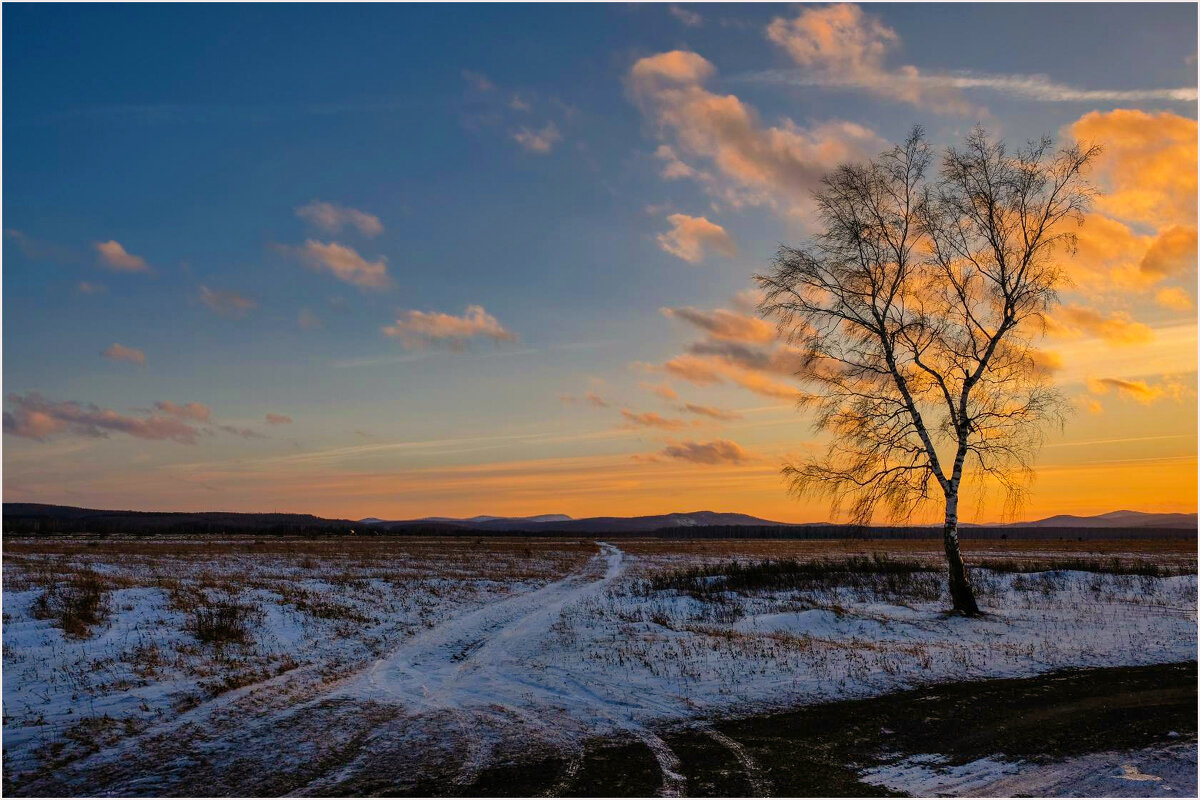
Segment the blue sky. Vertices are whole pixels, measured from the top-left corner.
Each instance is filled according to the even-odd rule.
[[[30,392],[49,402],[46,426],[5,424],[5,498],[140,508],[215,507],[397,517],[457,513],[616,513],[678,510],[679,502],[799,518],[821,518],[821,509],[789,504],[774,474],[783,453],[813,440],[805,419],[780,400],[732,383],[695,384],[655,369],[685,350],[697,332],[661,308],[731,309],[778,246],[809,234],[804,194],[784,172],[827,169],[823,153],[870,154],[920,121],[937,144],[954,142],[979,121],[1010,141],[1047,133],[1061,137],[1090,112],[1137,111],[1150,131],[1163,114],[1195,127],[1196,11],[1195,5],[895,5],[854,7],[832,57],[799,62],[791,48],[835,7],[771,6],[9,5],[4,7],[4,389],[8,411],[30,413]],[[1183,422],[1182,434],[1152,426],[1140,435],[1178,437],[1146,457],[1179,458],[1195,452],[1195,313],[1154,299],[1167,287],[1195,296],[1194,243],[1190,261],[1160,283],[1087,285],[1076,305],[1167,332],[1175,361],[1152,373],[1063,375],[1067,390],[1108,408],[1072,424],[1078,441],[1110,438],[1115,419],[1142,419],[1145,395],[1090,392],[1088,379],[1139,380],[1153,390]],[[635,66],[673,52],[693,54],[712,68],[687,89],[756,110],[754,136],[773,128],[808,144],[770,157],[774,173],[755,176],[721,164],[721,134],[671,116],[693,112],[634,76]],[[200,432],[190,443],[153,429],[72,424],[61,403],[90,404],[132,420],[173,419]],[[682,441],[735,441],[747,456],[730,465],[639,460]],[[684,430],[628,423],[620,409],[678,419],[685,402],[739,411],[738,423],[687,417]],[[1111,213],[1125,228],[1133,262],[1179,221]],[[387,286],[364,286],[338,275],[308,243],[352,251],[354,268],[384,270]],[[934,82],[903,100],[890,82],[908,65]],[[408,316],[413,312],[471,320],[462,339],[441,335],[449,319]],[[155,408],[159,402],[203,404],[204,421]],[[685,226],[670,240],[672,214],[714,225],[721,234]],[[586,478],[559,498],[560,466]],[[1162,499],[1164,507],[1195,505],[1193,456],[1191,493]],[[382,231],[357,229],[347,209],[375,218]],[[341,215],[332,226],[313,222],[317,202]],[[1092,332],[1080,327],[1065,349],[1085,350]],[[669,176],[664,146],[692,173]],[[669,401],[641,386],[665,384],[680,397]],[[101,357],[114,343],[141,353],[137,356]],[[435,485],[420,482],[434,470],[459,470]],[[418,339],[385,334],[399,319]],[[96,246],[120,245],[117,267]],[[962,88],[966,77],[982,78],[988,87]],[[769,35],[777,19],[790,38]]]

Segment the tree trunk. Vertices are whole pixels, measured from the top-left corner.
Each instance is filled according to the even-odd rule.
[[[980,612],[975,600],[974,593],[967,576],[959,548],[957,506],[957,495],[947,496],[944,530],[944,549],[948,565],[950,593],[955,610],[970,616],[978,616]]]

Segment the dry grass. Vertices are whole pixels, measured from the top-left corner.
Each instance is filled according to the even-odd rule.
[[[969,566],[1004,562],[1007,571],[1030,571],[1059,568],[1139,571],[1147,563],[1167,574],[1195,573],[1197,568],[1197,543],[1195,539],[1029,540],[970,540],[968,531],[961,542],[964,558]],[[916,559],[939,568],[944,558],[940,539],[905,540],[857,539],[831,540],[786,540],[744,539],[688,540],[631,539],[620,542],[623,550],[642,559],[639,569],[643,573],[669,567],[736,560],[782,560],[805,561],[886,554],[892,557]],[[1068,562],[1075,566],[1054,567]]]
[[[187,626],[189,632],[201,642],[218,646],[229,644],[243,644],[248,641],[257,617],[261,615],[255,607],[228,599],[205,604],[193,609],[189,615]]]
[[[63,630],[65,635],[75,638],[87,638],[94,627],[102,624],[108,613],[107,599],[108,587],[102,576],[93,570],[86,568],[67,576],[65,580],[49,581],[32,608],[35,618],[50,619]]]

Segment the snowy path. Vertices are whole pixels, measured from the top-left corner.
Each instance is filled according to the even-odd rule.
[[[530,687],[513,679],[523,671],[521,653],[544,639],[564,608],[594,596],[622,573],[624,554],[619,548],[601,541],[599,559],[603,559],[605,568],[602,577],[589,579],[590,568],[537,590],[497,603],[451,620],[414,638],[335,691],[330,697],[401,703],[411,712],[463,707],[477,703],[504,702],[515,689],[527,694]]]
[[[450,711],[458,721],[461,731],[472,739],[471,750],[458,781],[466,784],[487,762],[492,743],[478,740],[484,735],[473,717],[505,715],[517,719],[566,751],[579,749],[584,735],[595,734],[599,727],[628,732],[643,742],[655,756],[663,776],[662,795],[679,796],[685,788],[677,757],[660,737],[635,718],[633,705],[625,709],[572,677],[545,670],[531,670],[531,656],[544,650],[546,641],[563,610],[596,597],[624,572],[625,553],[613,545],[599,541],[600,552],[585,569],[536,591],[497,603],[451,620],[411,640],[329,694],[327,698],[401,704],[410,715]],[[544,723],[546,709],[571,707],[574,719],[588,722],[577,742],[564,731],[559,718],[553,726]],[[325,779],[308,789],[327,786]],[[337,777],[347,779],[344,771]]]

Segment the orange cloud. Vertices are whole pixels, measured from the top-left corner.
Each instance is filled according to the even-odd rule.
[[[776,331],[774,326],[756,317],[740,314],[723,309],[715,309],[707,311],[690,307],[666,308],[660,308],[660,313],[669,318],[678,318],[690,323],[714,338],[731,341],[755,343],[767,343],[776,340]]]
[[[1076,305],[1067,305],[1058,309],[1046,318],[1046,330],[1049,335],[1063,337],[1093,336],[1113,345],[1127,345],[1144,344],[1153,340],[1153,332],[1147,325],[1132,320],[1125,312],[1115,312],[1107,316],[1095,310]]]
[[[695,217],[677,213],[668,216],[667,220],[673,226],[670,231],[658,235],[657,240],[663,250],[690,263],[700,263],[710,249],[730,257],[737,255],[737,249],[732,239],[723,227],[710,221],[704,217]]]
[[[150,267],[142,257],[128,253],[120,243],[114,240],[105,242],[98,242],[93,245],[98,253],[99,261],[116,272],[150,272]]]
[[[251,299],[232,291],[218,291],[201,285],[199,299],[203,304],[219,315],[227,317],[243,317],[251,310],[257,307],[257,302]]]
[[[661,369],[674,376],[700,386],[722,383],[727,381],[760,395],[775,398],[793,400],[799,399],[803,394],[799,389],[768,378],[751,368],[747,368],[719,357],[684,354],[671,359],[662,365]]]
[[[1158,236],[1142,258],[1140,264],[1140,271],[1151,280],[1156,281],[1161,279],[1194,272],[1197,265],[1197,229],[1193,226],[1184,226],[1178,225],[1166,228]]]
[[[679,160],[676,151],[710,160],[722,179],[712,178],[708,190],[733,205],[760,205],[781,202],[788,208],[808,202],[810,191],[817,187],[822,176],[835,165],[882,149],[883,142],[873,131],[850,122],[830,122],[806,129],[787,119],[770,128],[761,124],[755,111],[733,95],[717,95],[702,85],[715,74],[715,66],[696,53],[676,50],[639,59],[628,74],[631,96],[644,113],[658,128],[661,136],[674,138],[668,170]]]
[[[267,413],[265,417],[266,422],[271,425],[277,425],[290,424],[294,421],[290,416],[274,413]]]
[[[1158,290],[1155,296],[1156,301],[1160,306],[1172,310],[1184,312],[1193,310],[1195,306],[1192,297],[1183,289],[1176,287],[1169,287]]]
[[[1035,369],[1046,375],[1061,371],[1065,366],[1063,356],[1059,353],[1054,351],[1038,350],[1031,350],[1029,354],[1033,362]]]
[[[337,233],[346,227],[353,227],[365,236],[374,237],[383,232],[384,227],[379,217],[353,208],[340,206],[326,202],[313,201],[309,204],[296,209],[296,215],[318,228],[331,233]]]
[[[666,430],[678,430],[686,427],[686,423],[681,419],[667,418],[653,412],[634,413],[628,409],[622,409],[620,413],[629,423],[636,426],[660,428]]]
[[[1164,395],[1164,388],[1150,385],[1144,381],[1136,380],[1125,380],[1113,378],[1088,379],[1088,388],[1093,394],[1104,395],[1114,390],[1147,406]]]
[[[686,441],[670,445],[660,451],[660,455],[670,458],[699,464],[714,465],[725,463],[739,464],[751,459],[750,455],[737,443],[729,440],[720,439],[707,442]]]
[[[335,242],[325,243],[310,239],[300,248],[281,248],[297,257],[300,261],[314,270],[326,272],[347,283],[366,289],[387,289],[391,283],[387,271],[386,258],[381,256],[375,261],[368,261],[352,248]]]
[[[1071,125],[1069,131],[1077,141],[1098,143],[1105,148],[1096,164],[1095,175],[1104,192],[1097,200],[1097,208],[1107,215],[1132,223],[1158,227],[1170,225],[1194,225],[1197,215],[1197,121],[1167,112],[1153,113],[1129,109],[1119,109],[1109,112],[1090,112]]]
[[[145,366],[146,362],[146,357],[143,351],[138,349],[124,346],[117,343],[114,343],[102,352],[102,356],[111,360],[118,361],[123,361],[136,364],[140,366]]]
[[[483,337],[498,342],[515,340],[516,336],[501,325],[498,320],[479,305],[469,305],[462,317],[438,312],[424,312],[413,310],[403,312],[393,325],[385,326],[381,329],[386,336],[399,339],[407,349],[419,348],[434,343],[447,343],[454,349],[461,349],[469,339]]]

